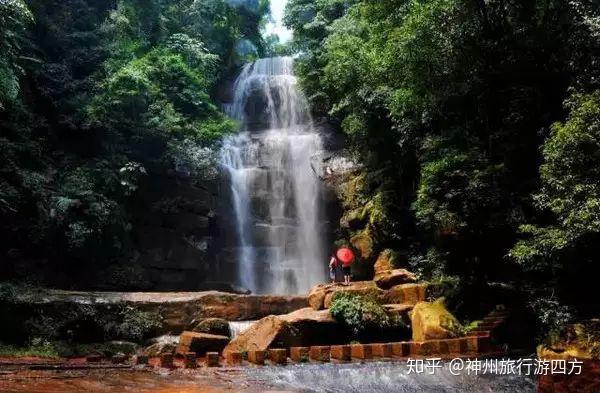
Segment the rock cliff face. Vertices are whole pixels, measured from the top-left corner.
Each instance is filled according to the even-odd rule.
[[[98,315],[109,314],[117,312],[124,307],[129,307],[133,309],[158,314],[162,320],[162,326],[156,334],[171,333],[175,334],[193,326],[194,322],[209,318],[218,318],[230,321],[257,320],[271,314],[286,314],[308,306],[307,298],[303,296],[264,296],[231,294],[213,291],[207,292],[175,292],[163,293],[145,292],[129,293],[107,292],[45,291],[40,293],[21,295],[15,300],[18,305],[31,311],[25,315],[42,312],[46,316],[60,318],[82,305],[92,309]]]
[[[113,289],[123,286],[127,289],[184,290],[211,289],[206,287],[206,282],[211,280],[211,272],[214,268],[214,244],[217,230],[216,203],[218,192],[216,184],[205,183],[201,186],[193,184],[192,180],[180,174],[155,180],[143,191],[144,203],[136,214],[138,221],[134,227],[133,236],[133,255],[122,264],[138,274],[127,275],[124,282],[113,281]]]

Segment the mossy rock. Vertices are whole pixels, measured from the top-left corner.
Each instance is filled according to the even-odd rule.
[[[350,240],[350,242],[355,249],[358,250],[362,259],[369,259],[373,256],[374,246],[375,243],[370,230],[368,227],[354,235]]]
[[[224,336],[230,337],[229,323],[225,320],[220,318],[208,318],[198,322],[193,328],[192,331],[199,333],[205,333]]]
[[[427,340],[452,338],[461,336],[463,329],[459,321],[447,310],[443,297],[433,302],[420,302],[415,305],[411,314],[412,336],[414,341],[422,342]]]
[[[364,208],[354,208],[356,209],[349,210],[345,212],[340,220],[340,226],[343,228],[354,230],[358,229],[362,227],[366,221],[365,210]]]
[[[341,185],[339,192],[341,196],[342,202],[343,207],[348,210],[356,208],[361,205],[360,201],[361,195],[364,189],[364,175],[360,173],[360,175],[353,177],[349,180]]]

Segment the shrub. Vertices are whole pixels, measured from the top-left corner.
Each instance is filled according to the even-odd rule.
[[[105,326],[105,330],[108,336],[128,340],[138,341],[147,337],[162,326],[162,318],[159,314],[150,312],[142,311],[134,307],[126,306],[120,311],[118,321],[112,324],[108,323]]]
[[[339,322],[347,326],[352,330],[354,334],[358,334],[368,329],[373,328],[377,329],[388,328],[398,324],[397,320],[389,315],[383,307],[377,303],[373,296],[368,295],[364,296],[347,292],[338,292],[334,294],[330,310],[332,316]]]

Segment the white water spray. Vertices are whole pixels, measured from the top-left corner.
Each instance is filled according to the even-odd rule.
[[[246,65],[234,85],[234,102],[226,107],[228,114],[243,124],[240,133],[225,140],[221,155],[221,163],[227,172],[236,223],[238,242],[236,246],[239,262],[237,266],[237,283],[256,293],[270,293],[291,294],[305,292],[313,285],[326,279],[326,263],[324,259],[322,186],[318,174],[322,151],[321,137],[314,128],[306,100],[296,85],[296,79],[293,74],[293,59],[288,57],[262,59]]]

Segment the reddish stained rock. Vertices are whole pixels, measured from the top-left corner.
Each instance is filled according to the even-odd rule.
[[[600,360],[584,359],[581,374],[564,375],[559,374],[538,375],[538,393],[595,393],[600,392]]]
[[[207,352],[206,355],[206,365],[209,367],[218,367],[219,365],[219,353],[217,352]]]
[[[308,362],[309,360],[309,354],[310,348],[308,347],[291,347],[290,350],[290,357],[293,361],[298,362]]]
[[[400,357],[408,357],[410,354],[410,343],[408,342],[399,342],[395,343],[391,343],[393,356]]]
[[[160,357],[160,367],[165,368],[171,369],[174,367],[173,360],[173,355],[171,354],[162,354]]]
[[[285,365],[287,362],[287,350],[285,349],[270,349],[268,353],[269,355],[269,359],[274,363],[280,365]]]
[[[336,345],[330,347],[330,351],[331,357],[332,358],[342,361],[347,361],[351,360],[351,346],[349,345]]]
[[[243,358],[243,356],[242,352],[237,352],[231,351],[226,354],[225,359],[227,364],[233,366],[242,364]]]
[[[184,367],[187,369],[193,369],[197,367],[197,363],[196,354],[195,352],[188,352],[183,355],[184,359]]]
[[[463,354],[469,354],[476,353],[477,351],[478,345],[478,341],[476,336],[469,336],[465,337],[461,337],[459,340],[460,344],[460,353]]]
[[[180,337],[179,344],[175,353],[182,355],[189,352],[193,352],[202,357],[206,352],[221,352],[229,342],[229,338],[225,336],[214,335],[205,333],[189,332],[183,332]]]
[[[324,362],[329,362],[330,360],[330,347],[328,346],[312,346],[309,350],[309,355],[310,359],[317,361]]]
[[[362,359],[370,359],[373,357],[372,353],[372,349],[369,345],[357,344],[352,344],[351,347],[351,355],[353,358]]]
[[[371,348],[372,353],[374,357],[380,357],[387,358],[392,356],[392,344],[390,343],[377,343],[373,344],[368,344]]]
[[[443,341],[447,347],[448,349],[448,353],[451,354],[460,354],[461,352],[461,340],[459,339],[445,339]]]
[[[266,351],[262,350],[251,350],[253,351],[248,351],[248,361],[251,363],[258,365],[264,365],[266,356]]]

